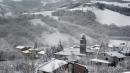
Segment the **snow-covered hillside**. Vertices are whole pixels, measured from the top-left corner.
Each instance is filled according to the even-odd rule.
[[[129,19],[130,21],[130,16],[126,16],[117,12],[112,11],[107,9],[102,10],[94,7],[78,7],[76,8],[70,9],[71,11],[76,10],[81,10],[85,11],[89,10],[95,13],[96,17],[96,21],[100,22],[100,23],[109,25],[114,24],[119,26],[123,26],[130,25]]]
[[[41,26],[49,29],[44,32],[43,30],[43,33],[41,35],[42,38],[40,38],[44,41],[40,41],[47,45],[54,46],[56,46],[59,42],[60,41],[65,42],[67,44],[66,42],[68,42],[69,45],[69,42],[73,41],[78,42],[76,38],[67,34],[63,33],[61,33],[58,29],[53,27],[49,25],[48,25],[40,19],[34,19],[30,20],[31,24],[35,25],[33,26],[41,25]]]
[[[119,26],[123,26],[130,25],[129,19],[130,21],[130,16],[126,16],[121,14],[120,13],[109,10],[108,9],[102,10],[95,8],[93,8],[93,11],[96,15],[98,23],[99,22],[103,24],[109,24],[107,25],[114,24],[115,24]]]
[[[130,3],[123,3],[116,2],[112,2],[100,1],[92,1],[92,3],[101,3],[111,5],[122,7],[125,7],[130,8],[129,4],[130,4]]]

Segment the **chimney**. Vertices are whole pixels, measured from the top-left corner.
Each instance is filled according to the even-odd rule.
[[[83,34],[81,35],[80,44],[80,53],[86,53],[86,45],[87,43],[85,34]]]

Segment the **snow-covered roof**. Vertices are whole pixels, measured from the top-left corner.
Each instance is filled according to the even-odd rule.
[[[57,69],[66,64],[67,64],[67,62],[62,60],[54,59],[50,61],[40,67],[39,68],[38,70],[46,72],[50,72],[48,73],[52,72]]]
[[[26,51],[21,51],[26,54],[31,52],[28,50],[24,50]]]
[[[36,49],[30,48],[29,51],[38,51],[40,49]]]
[[[80,48],[75,48],[71,47],[69,48],[64,48],[64,50],[56,53],[55,54],[59,55],[63,55],[68,56],[73,54],[76,55],[80,56],[81,55],[85,55],[80,53]]]
[[[85,54],[81,54],[79,51],[61,51],[54,54],[59,55],[61,55],[68,56],[73,54],[79,56],[85,56]]]
[[[45,51],[41,51],[39,52],[37,53],[39,54],[45,54]]]
[[[86,52],[93,53],[96,51],[90,49],[86,49]]]
[[[110,56],[119,58],[123,58],[126,57],[126,56],[122,54],[117,52],[118,51],[112,51],[108,52],[104,52]]]
[[[71,47],[67,48],[64,48],[63,52],[64,51],[72,51],[79,52],[80,50],[80,48],[76,47],[77,48]]]
[[[26,47],[24,46],[22,46],[20,45],[15,47],[18,49],[22,49]]]
[[[105,61],[107,60],[95,59],[91,59],[90,61],[96,62],[109,64],[111,62]]]
[[[124,54],[126,53],[130,53],[130,48],[125,48],[121,51],[120,52]]]
[[[54,54],[61,55],[66,55],[66,56],[74,54],[74,55],[81,56],[85,56],[85,54],[80,53],[80,48],[78,47],[72,47],[68,48],[64,48],[64,50],[56,53]],[[95,52],[94,50],[90,49],[89,49],[87,47],[86,52],[92,52],[90,53]]]
[[[100,49],[100,45],[96,44],[96,45],[90,47],[90,49],[95,50],[99,50]]]

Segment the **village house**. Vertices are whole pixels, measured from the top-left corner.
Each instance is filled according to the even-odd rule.
[[[32,48],[33,47],[21,46],[17,46],[16,48],[24,55],[25,59],[37,59],[43,56],[44,56],[45,53],[44,49]]]
[[[122,40],[116,40],[112,39],[109,41],[109,45],[113,46],[112,47],[112,51],[120,51],[126,47],[128,46],[128,41]]]
[[[29,49],[33,47],[27,46],[23,46],[19,45],[15,47],[17,49],[21,51],[24,51]]]
[[[126,56],[116,51],[112,51],[108,52],[100,53],[97,58],[103,60],[105,60],[109,62],[114,65],[115,65],[120,62],[124,60],[125,60]]]
[[[90,59],[91,64],[100,65],[106,65],[104,66],[108,65],[107,66],[112,63],[106,60],[94,58],[95,59]]]
[[[126,56],[130,56],[130,47],[126,47],[124,48],[120,51],[119,52]]]
[[[44,63],[43,65],[39,66],[37,73],[58,73],[56,72],[63,73],[67,73],[68,69],[67,71],[67,62],[62,60],[54,59],[54,58],[49,61]]]
[[[88,73],[89,72],[85,65],[77,64],[79,63],[69,62],[68,65],[68,72],[71,73]]]
[[[86,66],[73,62],[67,62],[62,60],[54,59],[53,57],[53,59],[47,62],[42,65],[39,66],[37,73],[88,73],[88,68],[87,70]]]

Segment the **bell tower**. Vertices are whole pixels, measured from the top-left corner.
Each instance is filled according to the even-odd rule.
[[[80,44],[80,53],[86,53],[86,45],[87,43],[85,34],[83,34],[81,35]]]

